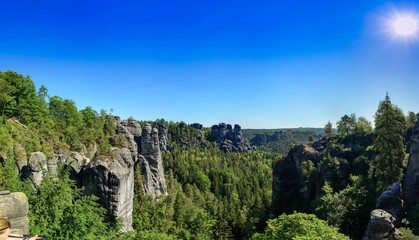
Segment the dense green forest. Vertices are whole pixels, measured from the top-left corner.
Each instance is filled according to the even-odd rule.
[[[287,154],[293,144],[311,141],[317,140],[325,135],[324,128],[291,128],[289,129],[243,129],[243,135],[247,138],[251,140],[252,145],[256,146],[258,150],[279,153],[283,154]]]
[[[168,130],[168,149],[162,152],[168,195],[154,196],[145,194],[141,184],[143,177],[139,169],[135,169],[133,220],[133,231],[123,233],[120,220],[110,218],[105,208],[101,207],[96,196],[85,196],[71,177],[70,170],[65,166],[60,167],[57,176],[45,175],[40,186],[33,186],[18,169],[19,160],[37,151],[43,152],[50,158],[61,149],[81,151],[94,143],[98,146],[98,155],[108,155],[112,147],[122,147],[125,140],[115,134],[114,116],[104,110],[97,111],[89,107],[79,110],[73,100],[50,96],[46,87],[42,85],[37,91],[31,78],[12,71],[0,72],[0,190],[24,191],[29,199],[30,232],[34,234],[42,234],[54,239],[287,239],[361,239],[369,219],[369,213],[374,207],[379,194],[395,181],[401,183],[408,153],[409,137],[417,117],[412,111],[405,116],[400,108],[393,104],[388,96],[380,102],[375,117],[375,128],[363,117],[357,117],[353,114],[343,116],[336,124],[336,131],[329,121],[324,129],[276,130],[243,130],[244,134],[250,138],[260,138],[263,143],[257,150],[244,153],[223,153],[215,142],[208,141],[209,129],[204,127],[201,132],[188,124],[159,120],[146,122],[158,128],[164,125]],[[273,167],[285,159],[287,151],[301,141],[321,149],[321,159],[315,163],[314,159],[302,163],[301,169],[306,183],[316,189],[309,200],[296,199],[288,206],[272,206]],[[419,207],[415,207],[402,224],[400,239],[418,239],[413,234],[419,234]],[[345,164],[351,175],[338,186],[336,182],[321,181],[318,173],[324,171],[337,179]],[[266,140],[275,136],[283,142]]]

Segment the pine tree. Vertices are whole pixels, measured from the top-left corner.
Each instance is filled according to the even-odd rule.
[[[381,101],[375,116],[375,137],[373,147],[376,153],[375,158],[371,165],[371,172],[377,181],[377,190],[380,191],[384,190],[394,182],[398,182],[402,179],[405,155],[404,138],[406,123],[402,110],[395,105],[391,103],[390,98],[387,94],[385,100]]]

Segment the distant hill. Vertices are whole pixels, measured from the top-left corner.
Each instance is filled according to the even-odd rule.
[[[308,142],[311,137],[314,141],[324,136],[324,128],[284,128],[282,129],[243,129],[242,132],[244,137],[250,140],[251,144],[257,147],[258,149],[263,150],[286,154],[289,150],[292,144],[306,142]]]

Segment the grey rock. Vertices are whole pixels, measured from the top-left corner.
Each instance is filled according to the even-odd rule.
[[[121,121],[116,120],[116,133],[124,137],[127,141],[122,142],[122,147],[124,148],[128,148],[132,154],[134,158],[136,158],[138,154],[138,145],[137,143],[139,135],[142,131],[136,128],[141,128],[139,124],[135,124],[136,121],[130,120],[125,120],[121,122]],[[134,137],[137,136],[137,139]]]
[[[278,213],[290,210],[293,203],[296,201],[303,199],[308,199],[313,195],[315,195],[317,190],[316,186],[313,188],[308,181],[307,176],[304,175],[301,167],[302,163],[310,160],[316,165],[320,158],[320,153],[308,144],[301,144],[293,147],[287,156],[283,160],[276,162],[273,168],[272,197],[272,203],[271,214],[275,217]]]
[[[395,239],[395,228],[394,224],[396,220],[391,214],[381,209],[376,209],[371,212],[370,217],[371,217],[364,237],[363,240],[390,240]]]
[[[143,129],[142,133],[141,142],[141,155],[139,158],[139,164],[140,164],[143,177],[143,184],[145,193],[153,195],[163,195],[167,194],[167,189],[164,174],[161,154],[160,149],[160,145],[158,131],[155,127],[153,130],[150,124],[146,124]]]
[[[40,152],[35,152],[31,154],[31,155],[28,162],[28,172],[29,170],[28,176],[31,181],[37,186],[41,184],[43,179],[43,172],[47,170],[48,169],[46,157],[44,153]]]
[[[17,234],[25,234],[29,233],[28,205],[28,200],[25,194],[21,192],[15,192],[17,193],[12,193],[4,195],[0,195],[0,217],[7,217],[10,221],[13,226],[12,233]]]
[[[101,156],[89,162],[83,171],[83,184],[87,196],[93,194],[99,197],[102,205],[106,208],[111,216],[122,219],[124,232],[132,230],[132,213],[134,189],[134,173],[133,169],[134,163],[130,150],[126,149],[111,148],[111,157]]]
[[[414,126],[412,131],[412,135],[410,143],[411,145],[409,158],[404,181],[404,193],[405,209],[408,213],[415,205],[419,204],[419,113],[417,116],[418,120]]]
[[[218,125],[213,125],[211,129],[210,141],[216,141],[219,145],[221,150],[227,153],[234,152],[247,152],[253,149],[249,141],[243,137],[240,126],[235,123],[234,128],[229,124],[221,123]]]
[[[159,125],[159,135],[158,133],[159,138],[160,150],[163,151],[167,151],[168,149],[168,129],[164,124],[160,124],[162,125]]]
[[[22,145],[19,143],[14,143],[14,157],[16,161],[17,166],[20,172],[24,167],[25,166],[27,166],[28,162],[28,160],[26,152]]]
[[[395,223],[396,227],[397,227],[401,226],[401,222],[403,215],[404,212],[403,207],[403,200],[401,199],[402,195],[401,191],[401,187],[399,183],[393,183],[391,189],[386,190],[382,193],[378,199],[376,207],[376,209],[382,209],[389,213],[396,219]]]

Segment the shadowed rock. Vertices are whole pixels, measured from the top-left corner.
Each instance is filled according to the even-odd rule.
[[[419,204],[419,113],[417,116],[418,120],[412,130],[412,135],[410,143],[411,145],[409,158],[405,176],[404,187],[404,194],[405,208],[408,213],[415,205]]]

